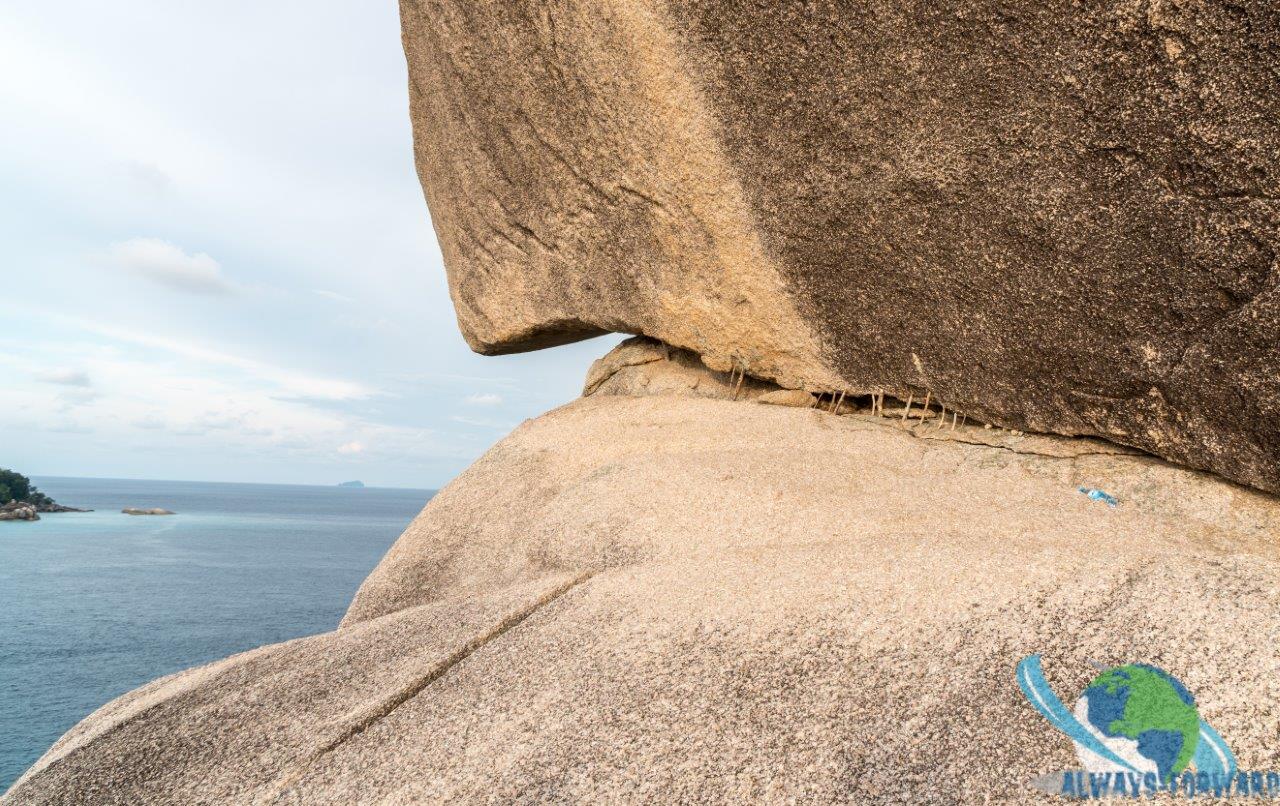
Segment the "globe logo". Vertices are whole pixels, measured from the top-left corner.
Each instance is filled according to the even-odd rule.
[[[1100,742],[1131,769],[1141,773],[1155,772],[1159,781],[1168,781],[1188,768],[1199,742],[1200,722],[1194,699],[1182,683],[1161,669],[1147,664],[1130,664],[1105,671],[1091,682],[1077,701],[1073,712],[1076,719]],[[1092,772],[1126,772],[1126,767],[1101,755],[1079,742],[1075,742],[1076,753],[1084,768]]]
[[[1017,682],[1029,702],[1056,728],[1070,738],[1084,771],[1074,780],[1071,771],[1063,774],[1062,792],[1084,786],[1084,776],[1105,781],[1104,790],[1136,795],[1138,785],[1148,792],[1178,787],[1179,778],[1194,769],[1198,781],[1226,781],[1236,774],[1236,757],[1213,728],[1201,719],[1193,695],[1176,677],[1153,665],[1138,662],[1105,669],[1088,684],[1069,711],[1044,680],[1040,655],[1029,655],[1017,665]]]

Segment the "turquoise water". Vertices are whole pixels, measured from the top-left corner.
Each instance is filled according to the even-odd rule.
[[[334,629],[358,586],[433,493],[421,490],[58,478],[33,478],[34,483],[62,504],[98,510],[92,513],[48,514],[36,523],[0,522],[0,792],[2,792],[66,730],[106,701],[159,676],[258,646]],[[129,516],[119,513],[124,506],[168,508],[175,516]]]

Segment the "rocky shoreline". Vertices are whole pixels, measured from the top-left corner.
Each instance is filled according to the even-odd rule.
[[[72,507],[54,503],[36,505],[37,512],[44,513],[78,513],[91,512],[95,510]]]
[[[13,521],[17,520],[36,521],[40,519],[40,514],[61,513],[75,513],[92,512],[93,510],[70,507],[51,502],[44,502],[37,504],[21,501],[12,501],[0,506],[0,521]]]
[[[52,502],[44,502],[37,504],[21,501],[12,501],[0,506],[0,521],[39,521],[41,514],[62,513],[85,513],[95,511],[91,509],[84,509],[66,506]],[[146,508],[126,507],[121,510],[122,514],[134,516],[154,516],[175,515],[175,512],[161,508]]]
[[[14,521],[18,520],[35,521],[40,519],[35,505],[15,501],[0,505],[0,521]]]

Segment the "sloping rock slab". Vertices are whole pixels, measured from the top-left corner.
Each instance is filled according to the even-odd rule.
[[[160,679],[108,703],[61,738],[7,794],[4,803],[240,803],[277,801],[317,763],[425,689],[457,664],[572,586],[578,580],[568,575],[550,575],[534,583],[510,587],[494,594],[413,608],[348,629],[262,648]]]
[[[1280,506],[1274,498],[1144,457],[1063,451],[1054,456],[920,436],[874,418],[702,399],[605,397],[585,399],[524,425],[433,499],[360,591],[342,627],[333,633],[265,648],[158,681],[109,704],[71,731],[6,795],[5,803],[673,802],[1035,802],[1045,797],[1025,785],[1041,775],[1078,766],[1071,745],[1026,704],[1013,677],[1018,659],[1040,652],[1053,687],[1069,702],[1096,672],[1091,663],[1151,662],[1179,676],[1247,769],[1280,767],[1280,677],[1275,647],[1280,635]],[[1120,501],[1114,508],[1078,493],[1078,486],[1104,489]]]

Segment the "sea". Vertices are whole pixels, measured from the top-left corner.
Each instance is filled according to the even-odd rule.
[[[37,522],[0,522],[0,793],[5,791],[64,732],[107,701],[155,678],[259,646],[335,629],[359,585],[434,492],[425,490],[42,477],[32,478],[39,488],[60,503],[95,512],[46,514]],[[131,516],[120,513],[123,507],[164,508],[178,513],[171,516]]]

